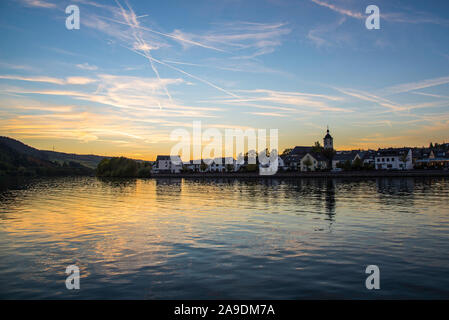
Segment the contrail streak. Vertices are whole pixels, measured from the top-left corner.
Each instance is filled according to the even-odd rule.
[[[141,26],[137,26],[137,28],[143,30],[160,35],[171,38],[187,43],[209,49],[221,52],[228,53],[228,51],[214,47],[203,44],[192,40],[186,39],[169,34],[164,33],[150,29],[146,27]],[[128,25],[127,23],[110,18],[102,16],[100,16],[104,19],[121,24]]]
[[[140,50],[144,52],[144,54],[134,49],[123,46],[124,47],[146,58],[150,61],[152,67],[158,78],[160,82],[161,80],[159,74],[157,70],[154,65],[154,62],[156,62],[167,67],[176,71],[184,74],[190,77],[206,84],[233,97],[238,98],[240,97],[233,93],[222,88],[208,81],[198,77],[183,70],[168,64],[155,58],[150,55],[149,50]],[[136,31],[137,28],[141,28],[136,19],[136,16],[134,12],[127,2],[126,2],[131,15],[134,21],[131,22],[125,10],[117,0],[115,0],[117,4],[120,8],[123,16],[127,23],[123,23],[132,28],[134,37],[138,43],[144,47],[148,45]],[[164,86],[165,90],[171,101],[171,97],[166,87]]]
[[[132,15],[133,21],[131,22],[126,12],[119,2],[116,0],[117,5],[119,6],[122,12],[122,15],[127,22],[128,26],[130,26],[133,31],[133,35],[135,39],[143,48],[147,47],[151,47],[145,42],[140,34],[137,34],[136,27],[140,27],[137,20],[137,17],[134,12],[130,6],[127,1],[126,3],[131,15]],[[145,49],[141,50],[145,53],[145,55],[150,62],[152,70],[154,71],[159,81],[163,87],[166,94],[170,101],[172,101],[172,97],[169,92],[165,84],[161,80],[159,73],[153,62],[153,59],[150,53],[150,49]],[[161,109],[160,103],[159,105],[160,109]]]
[[[241,98],[240,97],[231,92],[216,85],[206,80],[200,78],[183,70],[163,62],[155,58],[152,58],[153,61],[163,65],[174,70],[184,74],[190,77],[206,84],[233,97],[237,98]],[[125,48],[147,58],[144,54],[133,49],[125,46],[122,46]]]

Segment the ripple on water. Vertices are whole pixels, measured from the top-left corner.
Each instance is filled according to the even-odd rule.
[[[233,180],[201,181],[174,179],[137,179],[56,178],[34,180],[27,184],[0,192],[0,298],[107,298],[192,298],[199,299],[222,298],[283,299],[318,298],[449,298],[449,278],[441,275],[449,274],[449,210],[446,203],[449,195],[449,180],[408,178],[374,179],[365,181],[310,179],[291,181],[243,181]],[[376,263],[381,269],[382,289],[374,294],[364,288],[365,266]],[[64,285],[66,265],[75,264],[81,268],[82,289],[76,292],[66,290]]]

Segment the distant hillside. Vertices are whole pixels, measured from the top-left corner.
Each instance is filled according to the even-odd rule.
[[[28,146],[17,140],[6,137],[0,137],[0,176],[45,176],[68,175],[92,175],[96,166],[104,157],[89,155],[82,155],[70,154],[48,151],[42,151]]]
[[[43,155],[42,155],[40,150],[31,147],[17,140],[10,138],[1,136],[0,139],[0,145],[5,146],[6,146],[21,154],[32,156],[38,158],[43,158]]]
[[[94,155],[81,155],[50,151],[44,150],[40,150],[29,146],[17,140],[7,137],[0,137],[0,145],[4,145],[14,150],[19,153],[34,157],[39,159],[59,162],[61,165],[65,162],[76,162],[93,169],[97,167],[98,163],[106,157]]]

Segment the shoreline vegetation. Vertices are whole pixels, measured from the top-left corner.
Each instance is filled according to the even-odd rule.
[[[100,161],[97,167],[96,172],[97,177],[124,177],[147,178],[151,177],[152,173],[152,167],[150,162],[137,161],[135,160],[123,157],[116,157],[112,158],[106,158]]]

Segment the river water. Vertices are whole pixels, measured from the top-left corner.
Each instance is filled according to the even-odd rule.
[[[102,180],[93,177],[36,179],[0,191],[0,298],[7,299],[310,299],[449,298],[449,178],[381,178],[368,180],[304,179],[291,181],[273,180],[250,181],[225,179],[199,181],[180,179],[156,179]],[[80,290],[68,290],[65,285],[66,269],[70,264],[80,268]],[[368,290],[365,285],[367,265],[378,265],[380,272],[380,289]]]

